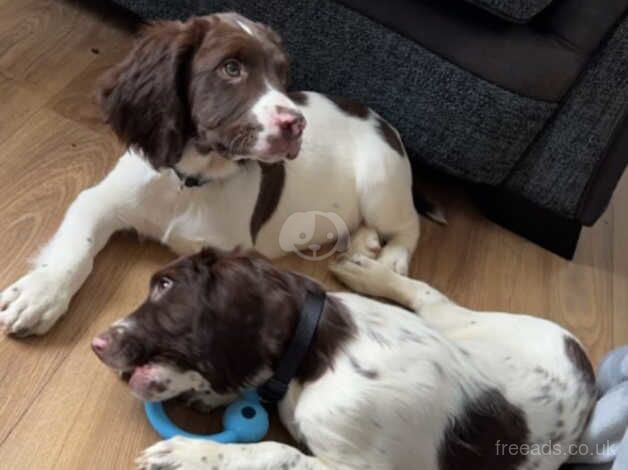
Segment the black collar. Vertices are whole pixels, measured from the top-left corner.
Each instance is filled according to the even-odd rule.
[[[323,292],[314,294],[308,291],[300,314],[300,318],[291,341],[278,366],[273,376],[264,384],[256,389],[262,401],[269,403],[276,403],[283,399],[288,389],[289,384],[295,376],[315,336],[324,307],[327,295]]]

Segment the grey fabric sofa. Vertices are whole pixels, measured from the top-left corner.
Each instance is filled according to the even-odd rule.
[[[231,10],[272,25],[283,37],[293,61],[293,87],[355,98],[375,108],[399,129],[410,152],[415,169],[430,167],[468,183],[475,198],[490,218],[565,257],[572,257],[582,225],[592,225],[605,209],[628,160],[628,0],[178,0],[114,0],[143,18],[186,18],[192,15]]]

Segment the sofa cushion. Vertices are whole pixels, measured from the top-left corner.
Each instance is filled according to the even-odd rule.
[[[528,25],[507,23],[484,11],[460,0],[336,0],[346,6],[400,33],[455,64],[496,85],[524,96],[551,102],[559,102],[585,67],[592,54],[628,9],[628,0],[604,0],[604,7],[600,7],[599,0],[562,0],[554,2]]]
[[[515,22],[524,23],[530,20],[550,4],[554,0],[464,0],[486,10],[504,19]]]
[[[592,224],[604,209],[628,159],[628,152],[612,143],[617,139],[619,143],[628,141],[624,128],[628,123],[628,17],[619,26],[604,48],[597,53],[577,83],[566,97],[560,109],[516,167],[504,184],[508,191],[521,195],[530,201],[566,218],[577,219],[586,224]]]

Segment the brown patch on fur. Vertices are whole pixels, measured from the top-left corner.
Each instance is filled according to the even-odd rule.
[[[285,181],[285,168],[283,163],[267,164],[260,162],[261,174],[260,188],[255,206],[250,223],[250,233],[254,245],[257,237],[260,230],[273,214],[279,202],[283,189]]]
[[[370,113],[369,108],[362,104],[358,102],[343,97],[339,97],[326,95],[327,98],[334,102],[337,107],[346,114],[353,117],[360,119],[367,119]]]
[[[380,134],[390,147],[398,153],[401,157],[405,157],[405,153],[403,144],[395,131],[389,123],[378,116],[377,121],[377,129]]]
[[[124,142],[141,150],[155,168],[172,167],[179,161],[185,145],[190,140],[200,149],[246,155],[255,143],[260,127],[250,112],[254,102],[265,92],[268,83],[283,91],[287,85],[289,68],[288,59],[277,35],[270,28],[235,14],[220,14],[191,19],[186,22],[172,21],[157,22],[147,27],[127,57],[103,77],[100,92],[100,102],[106,121]],[[237,60],[241,66],[241,75],[236,78],[227,76],[222,65],[228,60]],[[236,20],[246,23],[256,34],[252,37],[236,24]]]
[[[198,254],[178,260],[153,276],[149,298],[129,318],[133,327],[117,331],[112,343],[113,355],[107,352],[101,356],[105,362],[123,368],[132,368],[148,363],[174,363],[184,370],[195,370],[211,383],[212,390],[220,394],[238,391],[245,387],[258,386],[269,377],[259,375],[273,372],[288,345],[296,328],[307,292],[320,293],[323,289],[319,284],[296,273],[281,271],[260,255],[237,252],[225,253],[215,250],[207,249]],[[342,304],[333,298],[328,298],[316,336],[299,370],[297,378],[304,382],[315,379],[333,364],[334,356],[343,343],[353,335],[355,328]],[[170,286],[167,291],[155,293],[164,278],[168,278]]]
[[[439,466],[440,470],[483,470],[487,469],[514,470],[521,468],[521,464],[526,461],[526,456],[519,452],[512,455],[507,451],[509,445],[521,446],[527,442],[529,431],[523,412],[512,404],[496,389],[491,389],[470,400],[466,405],[463,414],[454,418],[445,433],[438,452]],[[496,446],[498,443],[506,446],[506,451],[502,452]]]
[[[581,345],[572,337],[565,335],[564,339],[565,343],[565,353],[568,358],[580,375],[581,384],[578,393],[578,399],[570,405],[574,409],[581,407],[577,426],[572,430],[578,437],[583,432],[594,408],[598,393],[596,385],[595,375],[593,367]]]
[[[302,106],[306,106],[308,102],[308,97],[306,93],[299,91],[295,91],[297,92],[292,92],[288,93],[288,97],[296,104]]]
[[[574,366],[580,373],[583,381],[589,390],[595,390],[595,377],[594,370],[586,354],[581,346],[574,338],[565,335],[565,353]]]

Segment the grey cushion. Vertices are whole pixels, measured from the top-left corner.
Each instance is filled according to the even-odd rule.
[[[526,22],[530,20],[545,8],[551,4],[553,0],[466,0],[466,1],[508,20],[516,22]]]

